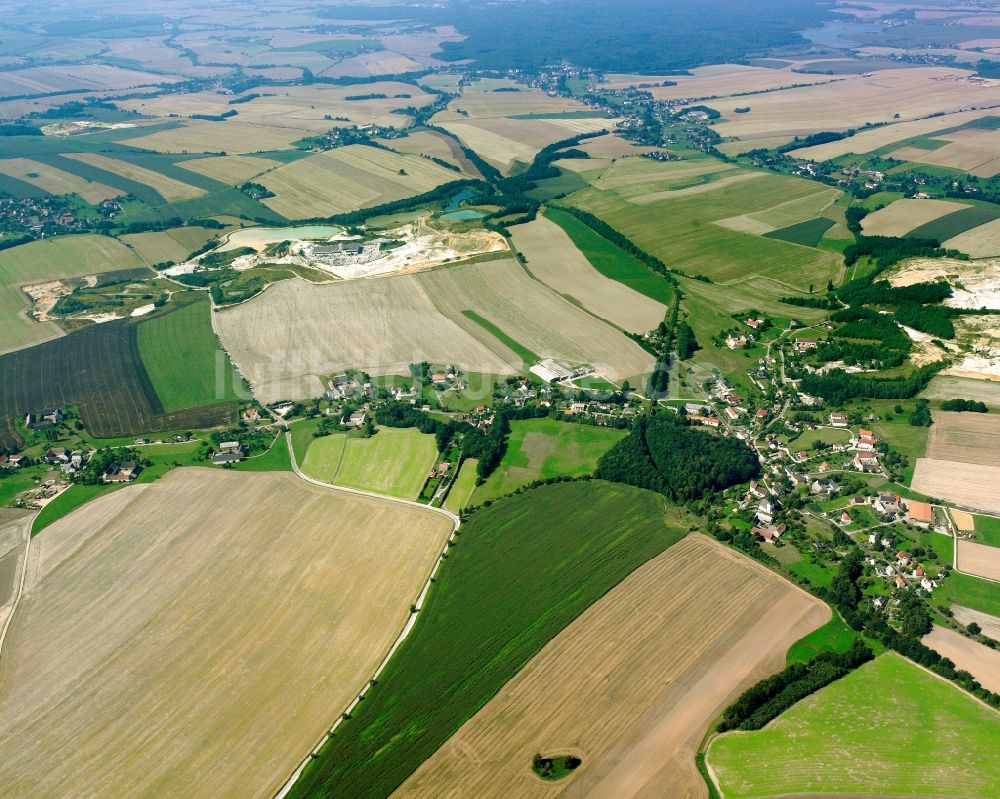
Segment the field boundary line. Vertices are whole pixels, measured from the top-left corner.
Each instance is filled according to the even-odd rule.
[[[25,529],[26,535],[25,546],[22,561],[22,566],[16,595],[11,605],[10,611],[0,632],[0,660],[2,660],[3,645],[10,627],[23,595],[23,591],[28,567],[31,542],[33,537],[31,533],[34,523],[41,511],[41,509],[31,516],[31,518]]]
[[[435,507],[414,501],[384,495],[373,492],[333,485],[307,476],[300,469],[292,446],[291,435],[286,425],[286,439],[293,471],[300,479],[322,488],[388,501],[433,512],[446,517],[452,522],[453,528],[433,565],[416,599],[411,606],[409,614],[400,632],[365,685],[345,709],[328,728],[274,795],[272,799],[284,799],[290,792],[308,764],[313,760],[343,722],[364,698],[412,630],[435,577],[449,548],[453,542],[461,523],[459,516],[441,507]]]

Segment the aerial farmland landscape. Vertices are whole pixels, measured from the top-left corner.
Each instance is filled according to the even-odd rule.
[[[326,2],[56,0],[0,3],[0,799],[875,799],[995,799],[1000,796],[1000,0],[606,0],[333,0]]]

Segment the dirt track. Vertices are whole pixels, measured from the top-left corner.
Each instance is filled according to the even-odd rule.
[[[393,795],[398,799],[577,797],[694,799],[708,794],[694,766],[694,753],[709,723],[741,689],[783,666],[787,646],[830,618],[826,606],[753,562],[701,535],[690,536],[635,572],[562,632]],[[543,782],[530,771],[531,756],[535,753],[577,753],[585,764],[570,777],[555,783]]]

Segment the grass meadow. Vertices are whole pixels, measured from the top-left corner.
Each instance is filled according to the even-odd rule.
[[[449,491],[444,503],[444,508],[456,514],[467,505],[476,487],[477,474],[476,469],[479,462],[475,459],[467,459],[461,463],[460,470]]]
[[[1000,795],[1000,769],[996,769],[996,753],[1000,747],[1000,715],[954,686],[893,653],[886,653],[795,705],[760,731],[725,734],[712,742],[706,757],[727,799],[754,799],[784,795],[835,796],[839,794],[986,798]]]
[[[301,461],[300,467],[305,474],[315,479],[330,483],[340,466],[348,439],[346,434],[333,434],[313,439],[309,445],[304,457]]]
[[[376,434],[368,438],[348,437],[340,466],[333,477],[332,482],[345,487],[371,491],[405,499],[413,499],[418,496],[429,471],[435,463],[437,452],[434,436],[421,433],[413,428],[378,428]],[[307,460],[315,445],[323,439],[319,439],[310,446],[306,456]]]
[[[219,343],[212,329],[207,295],[197,295],[196,300],[138,325],[138,343],[140,356],[164,410],[169,412],[240,399],[243,394],[242,382]]]
[[[462,527],[441,568],[415,626],[368,695],[308,767],[289,795],[295,798],[318,795],[364,799],[387,796],[530,660],[549,640],[631,572],[684,536],[687,527],[671,514],[664,500],[654,493],[601,481],[583,481],[542,486],[476,512]]]
[[[576,477],[592,473],[600,456],[624,436],[626,431],[612,428],[584,425],[547,418],[512,421],[508,446],[501,463],[485,483],[477,488],[474,495],[475,504],[508,494],[520,487],[536,480],[560,476]]]

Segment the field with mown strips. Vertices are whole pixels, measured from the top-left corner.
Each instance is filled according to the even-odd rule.
[[[262,157],[239,155],[227,155],[192,159],[179,162],[178,166],[196,173],[230,185],[238,185],[250,180],[261,174],[279,167],[282,162]]]
[[[210,239],[225,231],[193,226],[185,226],[161,231],[154,231],[124,235],[120,239],[132,248],[150,265],[171,261],[179,263],[187,260],[188,256]]]
[[[102,200],[112,198],[123,193],[118,189],[68,173],[44,163],[24,158],[8,158],[0,160],[0,173],[16,178],[38,187],[49,194],[60,195],[73,193],[77,194],[89,203],[98,203]]]
[[[561,421],[545,418],[513,421],[506,451],[500,464],[484,484],[478,487],[473,496],[473,504],[500,497],[536,480],[559,476],[576,477],[592,473],[600,456],[624,436],[627,431]]]
[[[394,797],[474,796],[478,797],[637,796],[699,796],[704,787],[693,761],[697,746],[709,723],[742,688],[782,667],[787,646],[823,623],[830,613],[824,605],[748,559],[703,536],[691,536],[677,544],[630,575],[559,634],[404,784]],[[584,763],[570,776],[556,783],[540,783],[530,768],[535,753],[575,753]]]
[[[164,411],[169,412],[249,398],[240,378],[235,372],[212,329],[208,296],[201,294],[194,301],[162,315],[139,323],[137,333],[140,356]]]
[[[347,437],[342,459],[332,481],[341,486],[380,493],[405,499],[416,499],[431,468],[435,465],[437,450],[434,436],[421,433],[413,428],[378,428],[374,436],[366,438]]]
[[[527,259],[527,265],[531,274],[559,293],[596,315],[625,330],[632,332],[643,333],[656,327],[665,318],[666,306],[649,298],[627,286],[606,277],[596,270],[564,231],[555,223],[539,215],[533,222],[512,228],[513,244]],[[657,280],[663,281],[663,277],[655,276]],[[648,275],[648,270],[640,266]]]
[[[204,190],[195,186],[181,182],[161,173],[121,160],[94,153],[67,153],[66,157],[81,161],[86,164],[136,182],[146,185],[162,196],[168,202],[190,199],[204,194]]]
[[[0,686],[0,781],[17,795],[141,795],[270,797],[364,684],[393,642],[452,525],[436,513],[312,487],[290,475],[233,473],[184,468],[149,486],[129,487],[97,500],[46,529],[35,541],[28,598],[17,611],[4,651],[5,667]]]
[[[439,572],[412,631],[369,694],[316,759],[311,762],[290,797],[319,796],[355,799],[382,799],[396,788],[559,632],[638,567],[684,536],[689,521],[654,493],[596,480],[545,486],[493,504],[465,521]]]
[[[36,322],[26,317],[25,312],[29,306],[28,298],[19,287],[63,278],[76,277],[142,266],[140,258],[125,246],[111,237],[87,234],[48,238],[0,251],[0,352],[6,352],[38,343],[61,335],[61,329],[52,322]]]
[[[408,365],[426,360],[432,363],[454,363],[466,370],[500,375],[512,373],[521,360],[498,342],[487,348],[459,324],[440,313],[429,295],[414,275],[346,282],[316,287],[298,279],[280,282],[250,301],[217,313],[216,324],[227,349],[264,402],[320,396],[325,389],[319,377],[348,368],[357,368],[374,375],[407,373]]]
[[[264,201],[269,207],[288,218],[322,217],[370,206],[424,193],[441,184],[458,179],[460,175],[420,156],[394,153],[362,145],[351,145],[310,156],[282,166],[262,176],[257,180],[277,195]]]
[[[893,653],[887,653],[796,704],[761,731],[728,733],[712,742],[706,759],[727,799],[753,799],[783,795],[835,796],[842,795],[882,795],[984,798],[1000,795],[1000,769],[995,754],[1000,746],[1000,715],[957,688]],[[874,763],[860,753],[876,753]]]
[[[955,567],[964,572],[1000,582],[1000,547],[992,546],[961,539],[957,542],[957,556]],[[983,490],[989,492],[990,488],[983,486]]]
[[[772,297],[797,292],[807,292],[810,285],[825,286],[828,279],[836,279],[843,268],[836,254],[759,235],[778,226],[769,220],[754,220],[755,232],[736,229],[745,227],[744,217],[772,210],[780,214],[773,219],[785,226],[815,218],[818,209],[832,200],[828,191],[818,191],[812,182],[759,172],[740,171],[713,159],[665,164],[647,159],[623,159],[610,168],[592,187],[581,191],[564,200],[605,220],[646,251],[663,259],[668,265],[692,274],[703,274],[724,285],[760,275],[776,282],[775,289],[767,293]]]
[[[179,153],[198,152],[239,154],[261,152],[291,148],[292,144],[302,136],[302,131],[294,129],[262,124],[250,124],[228,120],[223,122],[194,121],[129,140],[129,145],[163,153]]]

